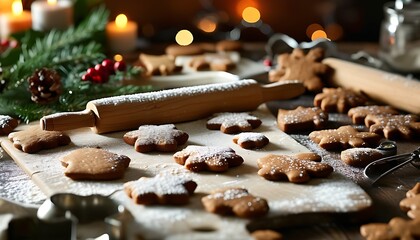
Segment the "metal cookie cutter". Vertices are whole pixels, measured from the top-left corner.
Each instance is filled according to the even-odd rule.
[[[416,168],[420,169],[420,146],[418,148],[411,152],[403,154],[382,158],[375,161],[366,166],[364,170],[364,174],[367,178],[371,179],[373,184],[383,177],[398,169],[407,164],[410,163]]]
[[[94,195],[84,196],[68,193],[59,193],[52,196],[43,203],[38,210],[37,215],[38,219],[48,223],[52,223],[70,219],[72,223],[71,235],[71,239],[77,239],[77,231],[76,226],[81,227],[83,224],[97,221],[101,222],[102,227],[105,225],[104,229],[99,229],[100,234],[106,233],[108,235],[108,239],[128,239],[128,226],[130,222],[133,222],[133,217],[129,211],[125,207],[109,197],[101,195]]]

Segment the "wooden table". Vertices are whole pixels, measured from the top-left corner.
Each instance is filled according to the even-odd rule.
[[[296,134],[291,136],[303,145],[322,156],[324,160],[333,166],[335,171],[339,172],[361,186],[371,197],[373,201],[373,213],[368,222],[387,222],[392,218],[398,216],[407,218],[405,213],[399,209],[399,201],[404,198],[406,191],[413,187],[416,182],[420,182],[420,171],[409,164],[401,169],[386,177],[377,186],[371,186],[363,176],[362,169],[350,167],[344,164],[340,161],[339,152],[329,152],[322,149],[308,139],[307,134]],[[6,156],[0,157],[0,197],[10,200],[26,204],[40,204],[45,200],[45,195],[33,184],[28,176],[4,153],[1,153]],[[286,239],[362,239],[359,232],[359,228],[362,223],[350,224],[343,224],[331,222],[312,226],[286,229],[280,229]],[[275,101],[266,104],[275,116],[278,108],[292,109],[299,105],[308,106],[312,106],[313,95],[305,95],[295,99],[281,102]],[[244,56],[256,60],[264,59],[265,53],[263,49],[264,44],[255,43],[245,45]],[[338,44],[338,49],[350,53],[360,50],[375,54],[377,47],[375,44],[346,44]],[[420,146],[420,141],[398,141],[398,153],[402,153],[411,151]],[[331,114],[331,127],[348,124],[350,124],[350,119],[346,116],[342,114]],[[258,76],[253,76],[257,80],[263,82],[267,82],[267,75],[263,74]],[[161,46],[150,48],[148,52],[157,52],[163,48]],[[134,59],[136,55],[130,57]]]

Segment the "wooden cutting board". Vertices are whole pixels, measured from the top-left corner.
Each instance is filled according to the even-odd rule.
[[[258,168],[256,164],[257,159],[270,153],[275,154],[291,154],[301,152],[309,152],[309,150],[278,129],[275,118],[262,104],[253,114],[262,120],[262,125],[254,131],[264,133],[270,139],[270,143],[261,150],[245,150],[232,142],[233,135],[224,134],[219,131],[213,131],[206,129],[206,119],[177,124],[177,128],[185,131],[191,136],[186,145],[219,145],[231,147],[246,160],[243,165],[223,173],[189,173],[198,184],[195,194],[188,205],[183,207],[142,206],[135,205],[121,190],[111,196],[124,204],[136,218],[137,228],[145,238],[166,238],[170,236],[171,239],[199,238],[228,239],[234,236],[245,239],[250,237],[245,227],[247,220],[239,219],[232,217],[221,217],[204,211],[200,201],[201,197],[213,190],[222,187],[245,187],[254,195],[266,198],[269,202],[270,209],[269,218],[292,213],[313,212],[356,212],[371,207],[371,199],[360,187],[338,173],[333,173],[328,179],[312,179],[308,184],[296,184],[285,182],[273,182],[264,179],[257,174]],[[172,153],[152,153],[144,154],[136,152],[133,147],[124,143],[122,137],[125,132],[121,132],[99,135],[92,132],[89,128],[67,131],[73,142],[68,146],[42,151],[36,154],[27,154],[15,149],[9,140],[3,139],[1,144],[4,149],[47,195],[66,192],[82,195],[97,194],[107,195],[122,187],[124,182],[135,180],[143,176],[152,176],[161,171],[175,169],[184,170],[183,166],[176,164],[172,159]],[[106,182],[82,181],[74,181],[64,176],[59,159],[73,150],[86,146],[94,147],[98,146],[113,152],[126,155],[131,158],[130,166],[122,180]],[[197,231],[197,229],[212,229],[212,231]]]

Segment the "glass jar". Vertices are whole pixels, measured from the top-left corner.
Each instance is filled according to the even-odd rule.
[[[380,44],[379,57],[394,70],[400,72],[409,73],[420,72],[420,2],[413,2],[404,5],[403,9],[396,9],[395,2],[389,2],[384,5],[384,13],[385,11],[384,19],[381,26],[380,39]]]

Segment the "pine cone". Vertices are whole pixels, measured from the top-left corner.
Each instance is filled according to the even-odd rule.
[[[29,85],[29,89],[32,95],[31,100],[37,103],[44,104],[49,103],[57,99],[61,92],[61,76],[55,71],[51,69],[43,68],[39,70],[36,70],[34,74],[28,78]]]

